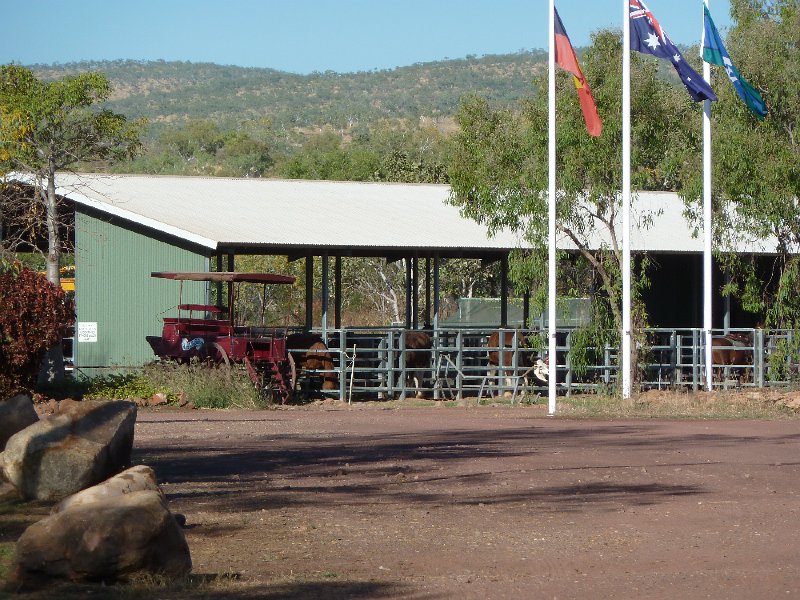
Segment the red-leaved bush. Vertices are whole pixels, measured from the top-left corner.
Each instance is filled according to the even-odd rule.
[[[47,281],[46,277],[15,263],[11,265],[0,265],[0,398],[6,393],[19,388],[32,389],[36,381],[42,358],[48,350],[58,343],[74,320],[74,303],[67,298],[63,290]]]

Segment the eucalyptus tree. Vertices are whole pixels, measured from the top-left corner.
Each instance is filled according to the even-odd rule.
[[[507,227],[520,232],[534,250],[518,255],[512,267],[512,279],[537,291],[540,307],[546,294],[548,211],[548,120],[546,73],[534,79],[534,95],[515,109],[495,109],[484,99],[474,96],[464,99],[458,113],[460,131],[455,137],[449,176],[452,187],[452,201],[466,215],[487,226],[490,233]],[[615,225],[621,205],[621,38],[617,32],[602,31],[593,35],[592,44],[583,57],[583,70],[591,86],[604,125],[601,137],[588,136],[571,77],[559,72],[557,83],[557,236],[570,240],[602,291],[598,298],[605,304],[616,332],[621,328],[621,242]],[[700,114],[682,88],[658,76],[658,66],[650,59],[631,56],[632,176],[633,189],[666,190],[674,184],[669,174],[674,172],[675,148],[699,147],[699,122],[693,126],[690,116]],[[643,219],[653,218],[635,211]],[[563,292],[566,283],[559,282]]]
[[[13,119],[3,118],[0,122],[0,158],[4,171],[16,170],[31,173],[36,181],[36,202],[45,208],[42,213],[46,225],[48,244],[46,267],[48,280],[57,285],[60,281],[59,268],[61,248],[59,235],[58,200],[56,193],[56,175],[59,170],[68,169],[80,164],[126,158],[138,151],[140,124],[99,106],[112,93],[109,81],[104,75],[96,72],[89,72],[49,82],[37,79],[30,69],[11,64],[0,67],[0,110],[2,115],[16,115]]]
[[[767,105],[767,117],[760,121],[738,97],[722,68],[713,72],[713,84],[719,99],[712,110],[714,229],[718,255],[733,279],[727,291],[740,299],[746,309],[766,315],[770,325],[777,327],[800,327],[800,261],[796,254],[800,243],[800,76],[800,4],[796,0],[731,0],[731,11],[734,24],[725,43],[734,65],[760,93]],[[770,273],[759,274],[751,257],[738,257],[731,252],[732,242],[744,235],[757,239],[775,238],[777,259]],[[702,187],[700,158],[694,156],[680,165],[680,191],[692,209],[697,209]]]

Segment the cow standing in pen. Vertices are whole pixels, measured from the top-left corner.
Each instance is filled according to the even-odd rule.
[[[287,348],[293,357],[298,374],[302,372],[312,372],[319,377],[321,390],[336,390],[338,386],[338,377],[334,367],[333,358],[327,346],[320,335],[310,332],[289,334],[286,339]]]
[[[426,393],[423,388],[425,381],[426,375],[430,369],[431,361],[432,338],[427,332],[419,330],[407,330],[405,333],[405,362],[406,378],[405,385],[408,386],[413,380],[413,389],[417,398],[424,398]]]
[[[494,377],[501,368],[507,372],[513,370],[512,375],[507,375],[505,379],[505,388],[515,388],[512,376],[522,376],[526,388],[532,379],[535,385],[548,385],[549,368],[548,362],[540,358],[535,351],[528,347],[528,340],[521,330],[513,331],[500,330],[492,332],[487,341],[489,372],[490,377]],[[511,391],[506,391],[504,395],[511,396]],[[514,370],[515,362],[516,357],[516,370]]]

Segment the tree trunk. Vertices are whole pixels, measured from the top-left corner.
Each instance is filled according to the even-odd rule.
[[[47,182],[47,187],[45,200],[46,212],[46,220],[48,235],[48,252],[46,260],[46,269],[47,279],[56,286],[60,286],[60,259],[61,249],[60,245],[57,200],[55,189],[55,163],[51,160],[48,165]]]
[[[46,275],[49,282],[60,287],[60,262],[61,248],[60,244],[57,199],[55,191],[55,163],[50,160],[47,176],[47,188],[45,200],[46,212],[46,219],[48,234],[48,252],[46,260]],[[43,358],[39,373],[38,383],[49,383],[64,380],[63,344],[60,339],[57,344],[47,352]]]

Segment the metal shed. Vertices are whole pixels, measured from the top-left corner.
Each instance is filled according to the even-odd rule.
[[[505,278],[509,252],[527,245],[520,236],[508,230],[489,237],[484,226],[462,216],[457,208],[449,204],[450,186],[439,185],[378,183],[62,173],[57,177],[57,193],[74,203],[77,276],[76,367],[88,373],[97,368],[137,366],[153,358],[144,336],[153,332],[154,320],[174,305],[174,291],[164,282],[150,279],[151,271],[204,271],[233,267],[236,254],[269,254],[305,259],[307,284],[311,280],[314,259],[321,261],[323,278],[323,328],[340,329],[340,310],[329,310],[327,290],[330,282],[329,263],[333,258],[335,274],[343,257],[364,256],[407,259],[407,286],[416,281],[420,267],[426,269],[436,288],[440,258],[477,258],[488,262],[500,260]],[[632,250],[698,261],[702,252],[702,240],[694,235],[683,214],[684,206],[676,194],[640,192],[633,213]],[[432,290],[432,314],[418,315],[418,300],[411,294],[406,303],[407,327],[413,328],[421,321],[435,329],[438,324],[438,294]],[[768,253],[773,246],[770,241],[739,240],[738,252]],[[200,285],[184,288],[184,302],[208,303],[207,289]],[[500,302],[500,325],[507,324],[507,295]],[[675,268],[684,280],[688,279],[684,259]],[[311,301],[306,298],[306,322],[311,323]],[[608,245],[608,240],[599,237],[591,241],[594,246]],[[557,241],[564,250],[573,248],[567,239]]]

